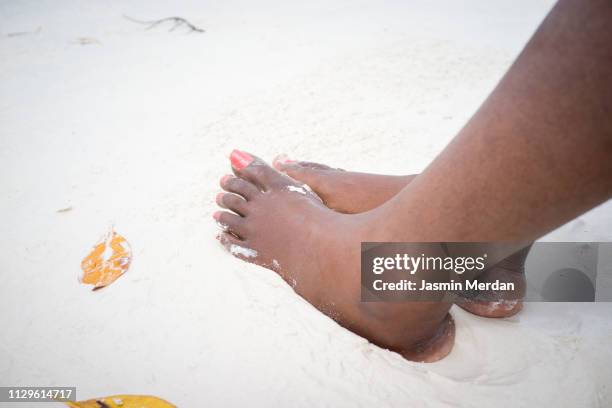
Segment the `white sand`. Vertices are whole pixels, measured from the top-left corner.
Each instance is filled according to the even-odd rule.
[[[236,146],[270,159],[279,152],[352,169],[400,174],[421,171],[467,119],[504,72],[551,5],[551,0],[440,2],[315,1],[303,2],[197,2],[181,4],[153,1],[91,5],[76,1],[1,3],[0,14],[0,385],[77,385],[80,399],[116,393],[148,393],[161,396],[183,407],[216,406],[411,406],[603,407],[612,405],[612,305],[529,304],[518,319],[492,321],[452,309],[457,322],[457,343],[450,357],[434,365],[413,364],[348,332],[307,304],[272,272],[231,258],[213,238],[217,228],[211,218],[218,178],[229,170],[226,155]],[[135,259],[129,272],[108,289],[93,293],[77,282],[80,260],[111,224],[131,242]],[[606,205],[580,218],[548,237],[552,239],[612,240],[612,206]],[[142,19],[180,15],[207,29],[205,34],[168,33],[163,26],[149,31],[120,17],[124,14]]]

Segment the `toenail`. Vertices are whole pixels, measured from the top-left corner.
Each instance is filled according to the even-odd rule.
[[[224,185],[227,181],[233,177],[234,176],[227,174],[229,175],[224,175],[220,180],[221,185]]]
[[[217,203],[221,203],[222,198],[225,193],[221,192],[217,194],[215,200]]]
[[[282,165],[294,163],[297,161],[289,159],[287,155],[285,154],[281,154],[274,158],[273,163],[274,167],[278,169],[279,165]]]
[[[215,211],[217,212],[214,212],[212,216],[214,219],[218,221],[219,220],[221,216],[221,212],[219,211]]]
[[[230,155],[230,160],[233,168],[237,170],[241,170],[247,166],[253,161],[253,157],[247,153],[234,149]]]

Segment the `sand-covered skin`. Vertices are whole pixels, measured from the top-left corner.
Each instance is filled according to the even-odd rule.
[[[157,395],[179,406],[272,406],[509,406],[601,407],[612,405],[612,304],[580,305],[526,305],[520,316],[507,320],[485,320],[453,307],[457,328],[456,347],[447,359],[431,365],[411,363],[343,329],[302,300],[273,272],[233,259],[214,240],[217,227],[211,219],[219,177],[230,171],[226,154],[239,147],[269,159],[280,153],[355,170],[402,174],[420,172],[465,122],[507,68],[553,2],[549,1],[475,1],[467,5],[449,0],[434,6],[425,1],[388,4],[377,2],[221,2],[205,4],[141,1],[112,5],[77,2],[9,3],[0,5],[0,303],[0,384],[75,385],[79,400],[104,395],[137,393]],[[134,258],[129,271],[112,285],[94,293],[78,283],[80,261],[95,240],[112,225],[130,240]],[[612,240],[612,206],[608,203],[547,237],[562,240]],[[178,15],[207,30],[204,34],[169,33],[164,26],[150,30],[122,18],[123,14],[144,20]]]

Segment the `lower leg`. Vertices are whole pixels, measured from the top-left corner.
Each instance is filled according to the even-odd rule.
[[[612,76],[609,68],[612,61],[612,27],[608,24],[612,16],[612,4],[602,0],[561,0],[555,6],[514,64],[490,96],[458,135],[425,170],[397,195],[373,211],[398,213],[391,230],[404,229],[405,240],[430,241],[531,241],[612,197],[612,118],[607,110],[612,104]],[[390,231],[380,230],[381,236]]]

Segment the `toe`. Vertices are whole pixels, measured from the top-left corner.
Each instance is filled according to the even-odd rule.
[[[278,172],[262,160],[251,154],[237,150],[233,150],[230,156],[233,172],[239,177],[244,179],[256,185],[261,191],[266,191],[276,187],[292,184],[290,180],[285,175]]]
[[[299,165],[299,162],[294,160],[289,159],[287,155],[285,154],[280,154],[275,157],[272,162],[273,167],[279,171],[283,171],[287,167],[292,167],[296,165]]]
[[[260,194],[260,190],[256,186],[249,182],[243,179],[236,177],[232,175],[225,175],[220,181],[220,186],[225,190],[239,195],[243,197],[247,200],[251,200],[258,194]]]
[[[245,199],[235,194],[222,192],[216,195],[216,202],[220,207],[228,209],[235,212],[240,215],[244,216],[247,215],[248,208],[247,203]]]
[[[219,226],[223,231],[232,233],[242,240],[246,239],[246,235],[245,220],[243,217],[224,211],[218,211],[213,214],[213,217],[216,221]]]
[[[274,162],[276,168],[293,179],[309,185],[318,194],[322,184],[329,178],[329,174],[325,169],[304,165],[305,162],[299,162],[295,161],[295,162],[279,164]]]
[[[216,239],[229,251],[231,247],[231,245],[239,245],[243,242],[242,241],[230,233],[228,232],[224,231],[217,234]]]
[[[276,157],[273,161],[273,166],[278,170],[283,172],[287,169],[301,169],[332,170],[339,170],[326,165],[314,162],[302,161],[298,161],[289,159],[286,154],[281,154]]]
[[[258,257],[258,252],[255,250],[248,247],[246,242],[239,240],[231,234],[226,232],[222,232],[217,235],[217,238],[224,247],[229,252],[234,256],[245,261],[255,263]]]

